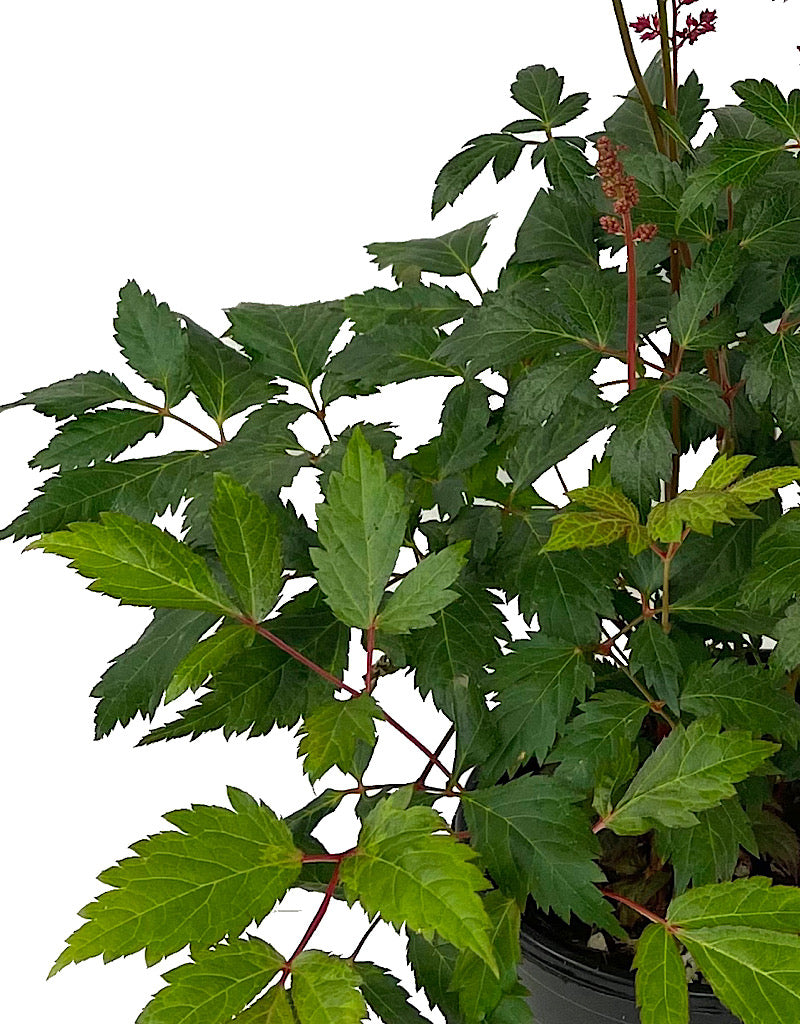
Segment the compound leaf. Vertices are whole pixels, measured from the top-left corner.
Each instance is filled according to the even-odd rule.
[[[204,411],[220,425],[230,417],[252,406],[264,403],[275,394],[275,389],[269,386],[264,375],[256,371],[249,359],[184,316],[186,327],[192,390]]]
[[[166,702],[174,700],[188,689],[196,690],[205,683],[208,678],[224,666],[237,654],[251,645],[256,635],[251,628],[236,624],[225,625],[193,647],[175,668],[165,693]]]
[[[787,138],[800,139],[800,90],[794,89],[786,99],[776,85],[767,80],[748,79],[734,83],[732,87],[734,91],[740,98],[744,107],[763,121],[777,129]]]
[[[370,1008],[381,1020],[395,1024],[427,1024],[426,1020],[408,1000],[409,995],[394,975],[377,965],[359,961],[354,964],[360,980],[360,986],[363,997]]]
[[[89,410],[97,408],[119,400],[135,403],[139,401],[116,376],[105,371],[90,371],[26,393],[17,401],[0,406],[0,412],[13,408],[30,405],[40,413],[60,419],[79,415]]]
[[[96,412],[90,412],[64,424],[46,448],[37,453],[29,464],[43,468],[60,467],[62,471],[100,462],[118,455],[151,433],[157,435],[163,427],[164,418],[156,413],[129,409],[104,409]]]
[[[800,509],[791,509],[783,515],[760,537],[756,547],[752,570],[742,588],[745,603],[752,608],[767,606],[774,610],[786,603],[800,588]]]
[[[741,846],[756,855],[759,851],[751,824],[736,797],[723,801],[720,805],[698,813],[698,824],[691,828],[661,829],[657,831],[657,846],[660,857],[671,860],[674,874],[674,893],[679,894],[691,884],[696,887],[716,882],[731,880],[739,858]]]
[[[311,781],[315,782],[331,768],[337,765],[345,774],[358,775],[357,747],[360,742],[372,748],[376,741],[375,720],[384,717],[371,694],[363,693],[358,697],[345,700],[331,700],[313,710],[305,717],[299,751],[304,758],[304,769]]]
[[[459,276],[470,272],[477,262],[485,247],[485,236],[494,214],[432,239],[416,239],[400,242],[376,242],[365,247],[380,270],[390,266],[396,280],[400,281],[409,276],[418,282],[420,272],[433,273],[442,276]]]

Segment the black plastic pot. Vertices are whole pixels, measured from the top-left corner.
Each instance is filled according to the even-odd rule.
[[[603,965],[603,955],[577,949],[565,944],[555,933],[546,916],[527,913],[521,931],[522,958],[519,967],[519,978],[531,993],[529,1001],[537,1024],[641,1024],[635,1004],[633,974]],[[740,1020],[723,1007],[707,986],[695,983],[690,986],[690,1024],[741,1024]]]

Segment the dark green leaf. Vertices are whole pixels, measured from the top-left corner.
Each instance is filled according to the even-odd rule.
[[[773,162],[782,150],[782,145],[768,141],[730,138],[715,140],[712,146],[713,157],[710,162],[701,166],[690,174],[687,180],[687,186],[679,207],[679,220],[683,220],[699,206],[714,202],[721,191],[726,187],[745,187],[753,183]]]
[[[677,95],[678,119],[687,138],[691,141],[700,129],[703,114],[708,105],[708,101],[702,96],[703,87],[698,78],[696,73],[693,69],[683,83],[678,86]]]
[[[786,672],[792,672],[800,663],[800,604],[795,603],[789,606],[783,619],[778,622],[774,633],[777,643],[770,656],[770,664]]]
[[[748,347],[749,357],[745,365],[744,374],[747,384],[747,395],[757,407],[768,403],[782,430],[794,438],[800,437],[800,335],[782,331],[773,333],[760,325],[754,333],[756,338]]]
[[[121,289],[115,322],[115,337],[126,359],[134,370],[165,395],[165,401],[168,406],[176,405],[188,393],[190,377],[187,340],[177,317],[165,303],[158,303],[150,291],[143,293],[135,281],[130,281]]]
[[[563,88],[563,79],[554,68],[547,68],[543,65],[535,65],[523,69],[518,73],[515,81],[511,87],[511,93],[515,100],[527,110],[534,114],[543,127],[552,128]]]
[[[588,922],[598,924],[617,935],[620,930],[609,907],[594,884],[605,879],[595,860],[599,855],[599,843],[593,835],[587,811],[578,805],[579,796],[553,779],[540,776],[526,776],[502,786],[463,792],[461,798],[472,839],[499,887],[524,905],[529,892],[542,911],[552,910],[567,921],[571,912]]]
[[[776,611],[800,590],[800,509],[790,509],[762,535],[757,544],[752,569],[742,588],[742,594],[748,607],[755,608],[765,605]]]
[[[649,510],[651,500],[659,498],[661,482],[670,478],[671,458],[675,450],[666,421],[661,388],[658,383],[646,378],[639,380],[637,388],[622,399],[618,406],[617,424],[606,448],[606,455],[609,459],[613,478],[630,498],[643,510]]]
[[[800,183],[795,183],[770,192],[747,209],[744,219],[740,247],[757,259],[774,261],[800,254]]]
[[[742,259],[736,236],[730,232],[714,241],[701,255],[691,269],[682,274],[680,296],[669,316],[669,328],[675,343],[685,348],[692,343],[700,327],[700,323],[711,311],[714,306],[721,302],[739,275]]]
[[[196,396],[201,406],[219,425],[232,416],[254,405],[263,403],[273,396],[276,389],[269,387],[263,375],[254,370],[251,361],[221,340],[217,338],[186,317],[182,317],[186,325],[192,391]]]
[[[651,619],[643,623],[631,634],[629,667],[633,673],[643,669],[648,688],[660,699],[665,701],[671,710],[678,712],[678,679],[682,672],[682,666],[676,646],[658,623]]]
[[[367,1015],[367,1008],[363,997],[358,988],[359,976],[355,967],[350,961],[315,950],[302,952],[292,966],[292,1002],[300,1024],[360,1024]]]
[[[156,413],[127,409],[105,409],[98,412],[90,412],[68,422],[62,426],[52,441],[31,460],[29,465],[44,468],[60,467],[62,471],[101,462],[108,458],[115,457],[151,433],[156,435],[162,430],[164,418]]]
[[[462,1016],[470,1024],[480,1024],[497,1005],[506,993],[514,990],[518,985],[516,966],[521,958],[520,943],[520,910],[516,901],[495,889],[484,897],[484,905],[491,923],[490,936],[501,975],[497,977],[489,969],[485,962],[470,951],[461,951],[455,966],[451,986],[457,992]]]
[[[460,574],[465,562],[471,541],[461,541],[425,558],[415,566],[388,597],[378,615],[377,626],[385,633],[405,633],[412,629],[418,629],[436,625],[432,615],[458,599],[458,593],[450,588]]]
[[[434,935],[428,940],[421,935],[412,931],[409,935],[408,948],[408,958],[418,986],[423,989],[430,1004],[439,1008],[445,1013],[448,1024],[464,1024],[464,1020],[460,1013],[458,995],[450,989],[454,969],[459,953],[455,947]]]
[[[495,133],[474,138],[465,144],[466,147],[447,162],[437,176],[432,202],[432,217],[436,216],[444,207],[453,203],[478,176],[489,163],[493,160],[496,181],[500,181],[512,171],[524,147],[522,142],[510,135],[501,133]]]
[[[363,693],[357,699],[331,700],[310,712],[304,720],[299,749],[299,754],[304,757],[304,769],[312,782],[316,782],[334,765],[347,774],[358,776],[357,744],[362,743],[371,749],[376,741],[375,720],[383,717],[380,709],[370,694]]]
[[[490,409],[488,400],[493,392],[478,380],[467,380],[453,388],[446,398],[441,416],[442,428],[441,434],[434,441],[437,458],[439,480],[455,475],[472,466],[483,457],[496,432],[496,427],[490,424]]]
[[[365,247],[380,270],[391,266],[393,275],[397,281],[406,274],[411,267],[420,272],[434,273],[443,276],[459,276],[469,272],[474,267],[485,247],[485,236],[494,214],[432,239],[413,239],[408,241],[373,243]]]
[[[164,695],[166,703],[174,700],[188,689],[197,690],[213,675],[221,669],[236,655],[251,645],[256,635],[252,629],[243,625],[229,624],[222,627],[193,647],[176,667]]]
[[[28,392],[20,400],[0,406],[0,412],[12,408],[31,405],[40,413],[60,419],[79,415],[84,412],[120,400],[135,403],[139,403],[137,399],[116,376],[105,371],[90,371],[71,378]]]
[[[229,786],[228,795],[233,809],[199,804],[164,816],[178,830],[163,832],[133,844],[134,855],[103,872],[98,879],[112,888],[80,912],[87,920],[68,940],[68,945],[51,970],[51,976],[65,966],[102,954],[106,962],[144,948],[148,966],[191,943],[207,947],[226,936],[237,937],[252,920],[261,921],[299,875],[301,853],[295,849],[288,829],[269,808],[241,791]]]
[[[512,394],[505,405],[508,410],[510,402],[518,405],[531,420],[536,419],[542,421],[561,410],[567,400],[592,374],[600,360],[600,354],[584,348],[564,353],[530,370],[515,382]]]
[[[790,259],[782,276],[780,296],[785,311],[783,319],[787,322],[800,314],[800,256]]]
[[[800,90],[794,89],[786,99],[780,90],[771,82],[765,79],[760,80],[748,79],[735,83],[732,87],[734,91],[741,99],[744,107],[763,121],[780,131],[784,137],[800,140]]]
[[[593,179],[594,169],[587,160],[581,148],[562,138],[553,138],[539,146],[539,153],[543,153],[545,172],[550,183],[555,190],[571,191],[587,202],[592,202],[595,193],[596,183]]]
[[[605,122],[605,134],[616,144],[624,145],[632,151],[651,151],[654,147],[653,133],[638,91],[634,85],[627,94],[622,104]],[[654,105],[659,106],[663,104],[664,96],[664,78],[660,54],[656,53],[644,73],[644,80]]]
[[[743,582],[734,580],[719,581],[704,569],[703,574],[696,586],[670,601],[670,612],[686,623],[699,623],[730,632],[746,633],[751,636],[772,635],[776,624],[776,619],[761,608],[750,610],[741,607],[743,590]]]
[[[597,253],[594,241],[595,217],[594,208],[584,201],[576,200],[575,195],[563,194],[553,191],[539,190],[518,232],[513,260],[518,263],[557,258],[569,262],[588,263],[593,267],[597,265]]]
[[[439,327],[459,319],[467,312],[474,308],[468,300],[464,299],[451,289],[437,284],[425,285],[403,285],[395,289],[373,288],[363,293],[350,296],[345,300],[344,306],[347,317],[353,321],[355,332],[366,333],[386,324],[416,324],[427,327]]]
[[[657,833],[658,856],[671,861],[674,873],[674,892],[679,895],[691,884],[695,887],[712,883],[732,880],[742,846],[755,855],[759,852],[751,825],[737,797],[697,814],[698,824],[691,828],[659,829]]]
[[[436,357],[441,341],[440,335],[432,327],[400,323],[378,326],[367,333],[355,336],[342,351],[336,354],[327,365],[323,393],[325,399],[330,402],[339,393],[353,395],[353,383],[357,381],[359,393],[370,393],[385,385],[429,376],[452,376],[457,372],[450,366]],[[333,393],[332,386],[340,390]]]
[[[639,1008],[642,1024],[689,1024],[688,990],[685,968],[676,940],[664,926],[655,923],[647,926],[637,942],[633,966],[636,970],[636,1001]]]
[[[382,1020],[391,1024],[428,1024],[417,1009],[408,1001],[409,997],[406,991],[391,973],[375,964],[357,961],[354,965],[360,979],[360,988],[363,996],[370,1009]]]

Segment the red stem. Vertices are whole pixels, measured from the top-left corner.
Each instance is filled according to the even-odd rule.
[[[281,975],[277,984],[283,987],[292,969],[292,965],[295,960],[303,951],[319,926],[329,906],[338,882],[339,877],[340,863],[337,863],[319,908],[303,937],[288,961],[284,964]]]
[[[663,918],[652,912],[643,906],[633,901],[626,897],[609,890],[604,890],[600,889],[601,893],[605,896],[618,902],[634,910],[644,917],[652,922],[669,928],[668,922]]]
[[[637,320],[637,282],[635,244],[633,236],[633,229],[630,211],[626,210],[623,215],[623,224],[627,255],[627,330],[626,347],[629,393],[636,388]]]

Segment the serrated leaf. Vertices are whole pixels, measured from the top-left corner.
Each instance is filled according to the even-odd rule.
[[[241,1013],[237,1014],[233,1019],[238,1024],[297,1024],[297,1019],[292,1010],[287,991],[281,986],[275,985],[266,994]]]
[[[648,151],[654,148],[653,133],[636,85],[626,95],[622,103],[617,109],[604,123],[605,134],[617,144],[625,145],[631,150]],[[660,53],[656,53],[643,74],[644,80],[653,102],[656,106],[662,105],[664,100],[664,77]]]
[[[747,208],[744,219],[740,247],[754,258],[764,260],[778,260],[793,256],[800,252],[800,186],[795,182],[789,185],[770,192]]]
[[[238,617],[237,608],[220,587],[202,557],[167,533],[150,524],[140,522],[122,513],[100,513],[100,523],[72,523],[68,531],[47,534],[30,545],[70,559],[70,566],[86,577],[95,580],[88,588],[117,598],[123,603],[155,608],[162,607],[183,608]]]
[[[795,603],[789,606],[784,617],[778,623],[774,632],[777,643],[770,655],[770,664],[786,672],[792,672],[800,663],[800,604]]]
[[[648,687],[660,700],[664,700],[670,709],[677,712],[678,708],[678,680],[683,670],[677,647],[660,625],[651,619],[641,624],[631,635],[629,645],[629,667],[632,672],[643,670]]]
[[[189,319],[183,316],[186,327],[190,373],[190,386],[204,411],[220,425],[226,420],[254,405],[263,403],[273,396],[275,390],[268,385],[264,375],[256,371],[249,359]]]
[[[89,412],[64,424],[51,442],[32,459],[29,464],[43,468],[60,467],[62,471],[89,465],[118,455],[150,434],[159,434],[164,424],[164,418],[156,413],[127,409],[105,409],[97,412]]]
[[[681,693],[680,702],[683,710],[697,716],[718,715],[724,727],[750,730],[757,735],[767,735],[794,743],[800,738],[800,708],[783,688],[783,679],[776,673],[761,667],[751,666],[729,659],[712,664],[707,662],[692,667]]]
[[[482,770],[483,780],[494,781],[505,772],[511,773],[532,757],[543,762],[557,735],[562,731],[576,701],[583,700],[594,684],[594,675],[580,648],[536,632],[530,638],[510,644],[510,653],[497,661],[489,685],[496,691],[500,705],[492,713],[498,732],[497,748]]]
[[[658,824],[672,828],[691,828],[699,821],[693,812],[705,810],[736,794],[732,783],[740,781],[762,764],[780,746],[765,741],[753,739],[748,731],[729,730],[719,735],[719,718],[698,719],[686,729],[677,724],[645,762],[616,806],[603,823],[618,835],[640,835]]]
[[[638,735],[643,721],[650,709],[648,704],[640,698],[621,692],[611,690],[598,693],[580,706],[580,712],[567,725],[563,734],[547,758],[548,763],[558,762],[555,775],[571,786],[583,790],[590,790],[602,765],[615,757],[620,745],[631,744]]]
[[[296,306],[271,305],[256,303],[242,303],[225,311],[231,325],[227,333],[253,357],[255,368],[269,379],[282,378],[298,384],[310,391],[313,382],[323,369],[330,347],[345,319],[344,309],[337,303],[314,302]]]
[[[518,103],[537,117],[542,124],[549,128],[553,127],[551,121],[559,104],[563,86],[563,77],[554,69],[539,64],[521,69],[511,87],[512,96]]]
[[[788,601],[800,588],[800,509],[790,509],[761,536],[756,546],[752,569],[742,587],[743,602],[750,608],[766,606],[775,611]]]
[[[676,941],[664,926],[655,923],[647,926],[637,942],[633,966],[636,971],[636,1000],[642,1024],[689,1024],[688,990],[685,967]]]
[[[765,79],[760,80],[748,79],[734,83],[732,88],[742,101],[742,105],[763,121],[780,131],[785,137],[798,139],[800,135],[800,90],[794,89],[786,99],[776,85]]]
[[[204,633],[215,623],[216,615],[177,609],[158,609],[142,635],[132,646],[116,657],[92,691],[92,696],[99,698],[95,713],[95,739],[107,736],[117,724],[126,725],[138,714],[150,719],[159,705],[176,668]]]
[[[461,799],[472,839],[497,885],[523,905],[529,893],[543,911],[552,910],[568,922],[571,911],[587,922],[599,924],[614,934],[620,933],[613,914],[594,883],[605,880],[603,873],[595,861],[599,854],[599,842],[593,837],[587,811],[577,803],[583,798],[554,779],[541,776],[526,776],[501,786],[462,792]]]
[[[577,349],[560,354],[536,367],[529,370],[514,383],[514,398],[530,417],[544,420],[561,409],[567,400],[592,374],[600,360],[600,354],[587,349]]]
[[[584,201],[576,201],[575,195],[561,194],[555,191],[539,190],[518,231],[513,259],[517,263],[532,262],[545,259],[557,259],[580,264],[588,263],[594,268],[597,264],[597,252],[594,240],[594,226],[595,216],[593,207]]]
[[[167,407],[178,404],[188,393],[190,376],[187,341],[177,317],[165,303],[158,303],[150,291],[143,293],[135,281],[130,281],[121,289],[114,323],[116,340],[130,366],[147,381],[163,393]]]
[[[695,887],[732,879],[739,857],[741,846],[754,854],[759,853],[751,824],[736,797],[723,801],[720,805],[698,813],[698,824],[691,828],[657,830],[657,845],[659,856],[671,861],[674,874],[674,893],[679,894],[691,884]]]
[[[17,401],[0,406],[0,412],[25,405],[31,405],[40,413],[60,419],[75,416],[118,400],[137,403],[137,399],[116,376],[105,371],[90,371],[26,393]]]
[[[567,192],[571,191],[589,203],[593,198],[596,184],[593,178],[595,172],[593,167],[587,160],[580,148],[563,138],[552,138],[540,144],[537,155],[543,154],[545,172],[552,187]]]
[[[208,947],[225,936],[236,937],[254,920],[260,922],[292,884],[300,872],[301,854],[294,848],[289,831],[269,808],[231,786],[227,792],[233,809],[203,805],[171,812],[164,817],[176,830],[157,834],[131,845],[135,854],[100,874],[99,880],[112,888],[80,912],[88,920],[68,940],[68,945],[51,970],[51,976],[65,966],[102,954],[105,962],[144,949],[149,966],[190,943]]]
[[[405,809],[392,797],[380,802],[364,822],[358,842],[358,853],[342,861],[341,878],[349,902],[359,901],[368,914],[381,913],[382,918],[398,928],[404,924],[412,930],[434,931],[457,948],[471,950],[494,971],[496,964],[489,935],[490,923],[477,892],[489,887],[487,881],[472,862],[476,853],[450,835],[436,834],[445,827],[442,819],[432,809],[418,806]]]
[[[335,614],[349,625],[365,629],[372,625],[403,539],[407,517],[402,483],[395,477],[387,480],[383,456],[369,447],[360,429],[356,427],[342,461],[342,471],[330,473],[325,503],[318,507],[318,536],[322,547],[311,550],[318,582]]]
[[[432,239],[413,239],[408,241],[371,243],[366,249],[380,269],[391,267],[395,280],[400,280],[411,267],[417,272],[433,273],[443,276],[459,276],[469,272],[474,267],[485,247],[485,236],[494,214]]]
[[[743,582],[729,579],[719,583],[713,576],[706,574],[697,585],[669,602],[671,613],[686,622],[703,624],[729,632],[747,633],[751,636],[772,635],[776,624],[776,619],[761,607],[750,610],[742,607]]]
[[[457,992],[462,1016],[470,1024],[479,1024],[498,1004],[505,993],[514,989],[518,983],[516,967],[521,957],[519,934],[520,930],[520,910],[515,900],[506,896],[497,889],[485,895],[484,904],[491,923],[490,935],[497,962],[501,969],[500,977],[496,977],[482,960],[470,951],[462,951],[456,962],[451,983],[451,989]]]
[[[724,425],[730,421],[730,410],[723,399],[721,390],[718,384],[704,377],[684,372],[663,383],[663,394],[677,397],[686,405],[714,424]]]
[[[450,588],[460,574],[465,562],[471,541],[460,541],[420,561],[388,597],[379,613],[376,621],[377,627],[385,633],[406,633],[411,630],[436,625],[432,615],[458,599],[458,593]]]
[[[305,717],[299,749],[299,754],[304,757],[304,769],[311,781],[315,782],[335,765],[347,774],[358,776],[357,745],[361,742],[371,749],[376,742],[375,721],[383,718],[382,712],[371,695],[363,692],[359,697],[346,700],[332,700],[315,709]]]
[[[428,327],[440,327],[461,318],[464,314],[474,308],[471,303],[449,288],[434,283],[430,285],[405,285],[397,289],[373,288],[363,293],[349,296],[345,299],[344,306],[347,317],[353,321],[355,331],[359,333],[372,332],[376,327],[392,324],[417,324]]]
[[[647,531],[654,539],[669,543],[679,543],[683,540],[684,524],[692,530],[705,535],[711,535],[715,524],[721,523],[731,525],[735,519],[756,518],[741,500],[729,491],[695,489],[681,493],[675,498],[658,504],[651,511],[647,521]]]
[[[639,197],[636,207],[637,218],[646,223],[655,223],[661,236],[665,238],[679,238],[688,242],[711,242],[716,234],[716,225],[712,207],[700,206],[681,222],[678,231],[678,212],[686,181],[686,173],[679,164],[660,152],[622,152],[621,157],[627,172],[636,179]]]
[[[702,253],[692,268],[682,274],[680,295],[669,315],[669,328],[675,343],[683,347],[691,345],[700,327],[700,323],[711,311],[714,306],[722,301],[735,282],[741,268],[742,256],[736,235],[730,231],[712,242]]]
[[[745,455],[739,455],[731,456],[726,453],[719,454],[696,482],[695,490],[711,490],[727,488],[739,478],[753,460],[755,456]]]
[[[425,1020],[418,1011],[408,1000],[408,994],[397,979],[388,971],[374,964],[358,961],[354,965],[360,979],[360,988],[366,1002],[372,1011],[383,1021],[389,1021],[393,1024],[426,1024]]]
[[[211,505],[211,517],[217,552],[228,577],[245,613],[253,620],[260,621],[274,607],[281,589],[283,565],[280,533],[276,518],[260,497],[227,475],[218,472],[214,476],[214,498]]]
[[[272,947],[258,937],[250,937],[246,940],[233,938],[211,949],[193,949],[192,962],[166,972],[162,978],[170,984],[158,992],[137,1018],[136,1024],[226,1024],[258,994],[282,965],[283,959]]]
[[[590,486],[569,491],[570,504],[554,519],[552,531],[544,550],[565,550],[571,548],[584,548],[605,545],[628,534],[631,528],[640,526],[638,512],[634,505],[619,491],[611,487],[600,487]],[[586,505],[591,512],[572,511],[573,505]],[[634,530],[634,546],[638,539]]]
[[[650,379],[640,379],[635,390],[623,398],[617,407],[617,424],[606,447],[605,454],[609,459],[613,479],[640,509],[649,509],[651,500],[660,496],[661,482],[670,478],[672,454],[676,451],[666,422],[661,386]]]
[[[564,316],[576,340],[602,348],[611,346],[619,322],[620,276],[617,272],[609,270],[598,270],[584,266],[560,265],[545,272],[545,279],[552,295],[557,298],[558,307],[555,314]]]
[[[230,624],[224,626],[192,648],[176,667],[172,675],[164,695],[166,702],[170,702],[189,689],[196,690],[205,683],[208,678],[224,666],[235,655],[251,645],[256,635],[250,627]]]
[[[300,1024],[359,1024],[367,1014],[367,1008],[362,995],[358,988],[359,976],[356,969],[349,961],[315,950],[302,952],[293,964],[292,973],[292,1001]]]
[[[409,934],[408,949],[408,957],[417,985],[423,989],[429,1003],[433,1006],[439,1007],[446,1015],[447,1021],[453,1024],[465,1024],[460,1012],[457,994],[450,991],[453,972],[459,952],[455,947],[434,935],[429,940],[413,931]]]
[[[796,1018],[800,1009],[800,890],[786,885],[771,887],[768,878],[750,878],[691,890],[673,901],[668,912],[669,921],[722,1002],[746,1024],[779,1024]]]
[[[465,148],[446,163],[437,176],[432,201],[432,218],[448,205],[452,205],[455,201],[478,176],[489,163],[493,160],[496,180],[500,181],[512,171],[524,147],[523,143],[509,134],[495,133],[474,138],[465,144]]]
[[[800,335],[784,332],[773,333],[759,325],[754,339],[748,347],[748,358],[742,373],[746,380],[747,395],[756,406],[768,404],[783,431],[794,437],[800,436],[800,339]]]
[[[710,162],[701,166],[689,175],[678,213],[680,222],[700,206],[715,201],[720,191],[727,186],[746,187],[766,171],[782,150],[782,144],[757,139],[723,138],[714,141],[711,150],[713,155]]]
[[[438,478],[442,480],[462,472],[476,463],[483,457],[496,432],[496,426],[490,424],[491,411],[488,402],[492,392],[482,382],[475,380],[466,380],[451,390],[445,401],[441,416],[442,429],[440,435],[431,442],[435,449],[438,469]]]
[[[784,308],[784,315],[782,320],[787,323],[800,312],[800,257],[793,257],[788,262],[781,280],[780,298]]]

